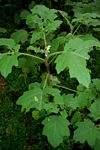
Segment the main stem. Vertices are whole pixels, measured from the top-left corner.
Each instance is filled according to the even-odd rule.
[[[48,79],[47,77],[48,84],[50,80],[49,81],[50,72],[48,60],[48,53],[46,53],[47,49],[48,44],[47,46],[47,44],[45,32],[43,33],[44,37],[44,41],[45,49],[44,48],[45,53],[45,57],[44,61],[45,59],[45,64],[48,76],[47,75]],[[46,54],[47,54],[47,55],[46,56]]]

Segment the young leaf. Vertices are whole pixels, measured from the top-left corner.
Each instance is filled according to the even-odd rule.
[[[64,69],[68,67],[69,69],[70,76],[73,77],[77,78],[77,79],[79,82],[80,83],[87,87],[89,87],[90,81],[91,81],[89,72],[90,73],[89,69],[86,68],[86,60],[90,58],[89,57],[88,52],[91,51],[91,47],[100,45],[100,43],[95,40],[89,40],[85,41],[77,37],[74,38],[69,40],[69,42],[65,44],[64,51],[63,53],[58,56],[55,62],[56,62],[56,67],[57,73],[59,73],[64,70]]]
[[[100,79],[96,78],[98,79],[93,79],[93,83],[98,91],[100,91]]]
[[[58,12],[56,10],[52,9],[50,9],[46,7],[43,5],[37,5],[32,9],[31,10],[33,15],[36,14],[37,14],[43,19],[47,20],[52,21],[56,18],[57,18],[56,12]]]
[[[96,121],[100,119],[100,100],[96,100],[92,105],[91,103],[90,109],[89,107],[90,112],[89,116],[94,118],[95,122]]]
[[[43,33],[41,32],[33,32],[32,37],[30,43],[32,44],[36,42],[37,40],[42,39],[43,39]]]
[[[54,148],[58,146],[59,144],[63,142],[63,137],[65,136],[69,136],[70,134],[69,127],[68,129],[69,122],[68,120],[61,116],[52,116],[45,118],[42,123],[44,126],[43,131],[43,135],[47,136],[48,140],[48,141]]]
[[[49,33],[54,31],[58,29],[57,28],[61,25],[62,21],[58,20],[56,20],[46,26],[45,30]]]
[[[31,45],[28,47],[27,46],[27,50],[34,51],[36,53],[44,53],[44,50],[39,47],[35,47]]]
[[[91,120],[85,119],[84,122],[80,122],[78,123],[78,127],[74,132],[74,139],[77,143],[79,141],[81,143],[85,143],[86,142],[92,147],[93,147],[96,141],[96,139],[100,139],[100,131],[98,129]]]
[[[0,46],[5,46],[9,49],[11,50],[14,49],[14,48],[16,45],[15,41],[13,39],[1,38],[0,39]]]
[[[21,53],[15,53],[11,55],[7,55],[7,54],[2,56],[0,60],[0,71],[2,75],[2,76],[7,77],[9,73],[11,73],[13,65],[14,66],[18,66],[18,60],[17,59],[20,54]]]
[[[60,36],[52,40],[51,47],[50,51],[52,52],[56,52],[61,44],[64,44],[66,38],[64,36]]]
[[[27,41],[28,37],[28,32],[26,30],[22,29],[21,30],[17,30],[17,31],[11,34],[11,38],[15,40],[17,44],[18,43],[21,42],[22,44]]]
[[[4,28],[0,27],[0,33],[6,33],[8,31]]]
[[[28,10],[22,10],[20,15],[21,19],[26,19],[27,16],[31,14],[30,13]]]

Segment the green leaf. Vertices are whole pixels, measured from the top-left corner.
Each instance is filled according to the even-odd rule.
[[[43,5],[37,5],[32,9],[31,10],[33,15],[36,14],[37,14],[43,18],[41,19],[50,20],[48,21],[52,21],[58,16],[55,14],[57,11],[53,9],[50,9],[46,7]]]
[[[4,28],[0,27],[0,33],[6,33],[8,31]]]
[[[14,49],[14,48],[16,45],[15,41],[13,39],[1,38],[0,39],[0,46],[5,46],[9,49],[11,50]]]
[[[62,36],[60,36],[52,40],[51,47],[50,51],[52,52],[56,52],[61,44],[64,44],[66,38]]]
[[[80,111],[76,111],[72,116],[71,122],[73,125],[74,126],[78,123],[76,122],[80,122],[82,119],[82,113],[81,115]]]
[[[95,144],[97,138],[98,140],[100,137],[100,131],[98,129],[91,120],[85,119],[84,122],[82,122],[78,123],[78,127],[74,132],[74,139],[77,143],[78,141],[83,144],[83,143],[87,142],[92,148]]]
[[[80,92],[79,95],[75,96],[75,100],[78,102],[79,108],[83,109],[84,108],[89,106],[91,102],[91,100],[89,100],[90,95],[89,94],[91,93],[85,92]]]
[[[32,44],[36,42],[38,40],[43,39],[43,33],[41,32],[35,32],[37,31],[33,32],[32,37],[30,43]]]
[[[21,41],[22,44],[26,42],[28,38],[28,32],[26,30],[22,29],[21,30],[17,30],[17,31],[11,34],[11,38],[15,40],[17,42],[15,43],[20,43]]]
[[[43,24],[42,20],[39,16],[30,14],[30,15],[27,16],[26,21],[26,25],[27,23],[30,27],[35,28],[40,27],[41,30],[43,26]]]
[[[56,77],[58,76],[53,76],[51,73],[50,78],[50,84],[52,85],[56,84],[60,84],[60,82],[58,78]]]
[[[20,54],[21,53],[14,53],[11,55],[7,55],[7,54],[2,56],[0,60],[0,71],[2,75],[2,76],[7,77],[9,73],[11,73],[13,65],[14,66],[18,66],[18,60],[17,59]]]
[[[54,96],[54,101],[56,104],[63,105],[64,104],[63,99],[63,97],[59,94],[61,93],[60,90],[56,89],[57,88],[53,88],[49,86],[47,88],[46,86],[45,92],[50,95]]]
[[[49,33],[54,31],[58,29],[57,28],[61,25],[62,21],[58,20],[56,20],[46,26],[45,30]]]
[[[37,60],[29,57],[20,57],[18,63],[19,61],[19,63],[18,67],[21,68],[22,68],[23,73],[28,74],[26,73],[32,72],[30,73],[34,73],[34,76],[36,72],[37,74],[37,69],[36,64],[39,64],[41,62]]]
[[[87,26],[91,26],[91,25],[95,27],[100,25],[99,19],[100,19],[100,15],[96,13],[84,13],[84,14],[79,14],[77,17],[78,17],[72,20],[72,22],[78,22],[79,23],[87,25]],[[99,19],[98,18],[99,18]]]
[[[61,116],[66,119],[68,116],[67,111],[65,110],[61,111],[60,112]]]
[[[38,120],[40,117],[40,112],[36,110],[32,111],[32,117],[36,120]]]
[[[41,47],[35,47],[31,45],[28,47],[27,46],[27,50],[29,50],[33,51],[37,53],[44,53],[44,50],[42,49],[39,48]]]
[[[100,100],[96,100],[92,105],[91,103],[90,109],[89,107],[90,112],[89,116],[94,118],[95,122],[96,121],[100,119]]]
[[[80,99],[80,105],[82,106],[83,104],[81,103],[81,98],[84,99],[84,97],[87,97],[87,100],[89,100],[90,102],[95,99],[97,95],[97,92],[96,89],[93,84],[91,83],[89,88],[85,88],[83,85],[79,85],[77,86],[77,94],[78,94],[78,97]],[[83,98],[82,97],[83,97]],[[83,100],[84,101],[84,100]],[[84,102],[83,102],[84,103]]]
[[[74,38],[69,40],[69,42],[65,44],[64,51],[63,53],[58,56],[55,62],[56,62],[56,69],[58,74],[66,68],[68,67],[69,69],[70,76],[73,77],[77,78],[77,79],[79,82],[80,83],[87,87],[89,87],[89,85],[91,81],[90,76],[90,72],[88,68],[86,68],[86,60],[89,59],[88,51],[89,52],[91,51],[91,47],[96,46],[100,46],[100,43],[98,41],[94,40],[89,40],[85,41],[77,37]]]
[[[58,105],[53,102],[48,102],[50,103],[46,103],[44,107],[44,108],[48,113],[49,114],[53,113],[57,114],[59,111],[59,107],[57,106]]]
[[[34,87],[34,88],[28,91],[24,92],[22,96],[20,97],[19,98],[16,103],[19,105],[22,105],[22,111],[26,110],[27,113],[31,108],[37,108],[35,109],[40,110],[44,109],[45,103],[44,104],[45,100],[45,97],[44,97],[42,89],[38,87]]]
[[[65,106],[73,109],[74,110],[78,108],[79,107],[79,103],[77,99],[75,99],[73,94],[66,94],[68,95],[63,95],[63,99]]]
[[[100,138],[98,141],[97,139],[93,149],[96,150],[100,150]]]
[[[24,10],[20,12],[22,13],[20,15],[21,19],[26,19],[29,14],[30,16],[30,12],[28,10]]]
[[[98,91],[100,91],[100,79],[93,79],[93,83]]]
[[[48,141],[54,148],[58,146],[59,144],[63,142],[64,135],[65,136],[67,136],[67,138],[70,134],[69,127],[68,129],[69,122],[68,120],[61,116],[51,116],[46,118],[45,118],[42,123],[44,126],[43,131],[43,135],[47,136],[48,140]]]

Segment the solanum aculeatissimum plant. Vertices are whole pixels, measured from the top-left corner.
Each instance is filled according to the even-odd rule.
[[[45,70],[41,75],[41,82],[35,82],[30,84],[28,91],[25,91],[22,96],[19,97],[16,103],[22,106],[22,111],[31,111],[34,119],[39,119],[41,111],[44,110],[46,118],[41,122],[44,126],[42,134],[48,137],[48,141],[53,147],[57,147],[62,142],[64,137],[70,137],[71,129],[70,131],[70,126],[74,126],[75,130],[73,134],[73,141],[83,143],[87,142],[90,146],[94,148],[96,142],[100,140],[100,127],[96,126],[93,121],[98,121],[100,118],[100,97],[98,93],[100,92],[100,79],[95,79],[91,80],[90,70],[87,67],[87,62],[90,58],[89,52],[93,50],[93,47],[100,47],[100,43],[97,39],[92,36],[82,35],[75,35],[77,28],[74,28],[75,19],[71,22],[69,21],[65,12],[47,8],[43,5],[36,5],[28,14],[25,19],[26,19],[26,23],[30,31],[29,33],[24,29],[18,30],[11,35],[11,38],[0,38],[0,46],[5,46],[7,50],[5,53],[0,53],[0,71],[3,77],[7,77],[9,73],[11,73],[13,66],[19,66],[19,60],[23,57],[31,57],[37,61],[38,66],[45,63]],[[71,89],[62,85],[57,76],[66,69],[69,71],[70,78],[76,78],[79,83],[76,90],[75,89]],[[60,26],[63,22],[58,18],[58,14],[63,16],[68,24],[70,29],[70,33],[64,33],[58,34]],[[27,52],[20,52],[20,46],[27,41],[29,45],[27,48]],[[86,114],[86,118],[82,118],[81,112],[82,114],[85,108],[90,112]],[[55,65],[55,76],[51,71],[51,64]],[[61,89],[65,89],[72,92],[74,94],[68,94],[64,93]],[[71,113],[75,112],[74,116],[70,116],[73,114]],[[71,117],[71,121],[67,118]],[[23,12],[20,16],[23,17]],[[76,18],[76,23],[78,20]]]

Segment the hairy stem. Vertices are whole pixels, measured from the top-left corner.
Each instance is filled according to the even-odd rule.
[[[67,22],[70,28],[70,33],[73,33],[73,26],[67,18],[68,17],[64,16],[65,15],[61,12],[63,11],[58,10],[58,11],[63,17]]]
[[[55,84],[52,86],[54,86],[68,90],[73,92],[77,93],[77,91],[64,86]]]
[[[41,57],[30,54],[26,53],[20,53],[20,55],[22,55],[32,57],[40,60],[44,62],[45,60],[42,58]]]

